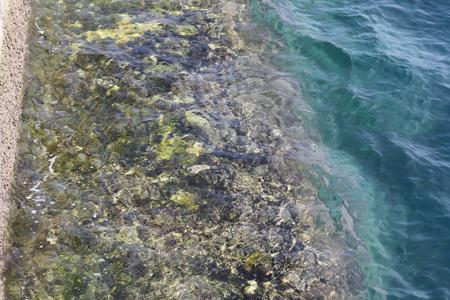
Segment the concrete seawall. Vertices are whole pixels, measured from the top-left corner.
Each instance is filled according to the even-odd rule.
[[[10,193],[17,150],[17,142],[21,119],[21,110],[24,87],[24,76],[27,54],[27,40],[29,28],[29,21],[31,13],[31,0],[0,0],[0,269],[3,270],[4,266],[4,249],[8,242],[7,224],[10,212],[10,205],[8,198]],[[0,289],[0,299],[4,299],[3,282],[2,277]]]

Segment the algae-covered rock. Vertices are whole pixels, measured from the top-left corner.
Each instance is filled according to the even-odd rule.
[[[195,197],[191,194],[186,192],[180,191],[178,191],[170,197],[170,200],[180,205],[184,205],[185,206],[190,210],[195,211],[199,209],[199,205],[195,203]]]
[[[141,23],[133,22],[129,17],[129,15],[116,15],[115,17],[116,19],[114,28],[103,29],[99,28],[98,30],[94,31],[88,31],[84,33],[88,42],[92,42],[101,39],[111,39],[120,44],[125,43],[138,38],[142,36],[146,32],[157,32],[163,26],[156,20],[151,20],[145,23]]]
[[[246,271],[251,271],[254,267],[255,265],[259,263],[266,258],[268,256],[260,252],[256,252],[246,257],[246,261],[245,266]]]

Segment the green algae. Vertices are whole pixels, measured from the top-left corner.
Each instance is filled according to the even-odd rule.
[[[116,15],[117,21],[116,20],[114,28],[108,29],[98,29],[95,31],[88,31],[84,33],[85,37],[88,42],[92,42],[101,39],[110,39],[114,40],[117,44],[125,43],[138,38],[142,36],[147,31],[153,32],[157,32],[163,27],[157,20],[153,20],[149,22],[145,23],[137,23],[132,21],[129,17],[129,15]]]
[[[181,137],[176,136],[169,139],[163,139],[161,143],[156,146],[159,157],[165,160],[170,160],[176,155],[180,159],[181,163],[186,164],[194,164],[198,156],[202,153],[203,149],[200,143],[196,143],[192,146]]]
[[[198,204],[196,204],[194,195],[191,194],[186,192],[181,191],[177,191],[176,193],[171,196],[170,200],[171,200],[180,205],[182,205],[186,206],[189,210],[196,211],[200,208]]]
[[[251,271],[254,266],[267,258],[267,255],[263,253],[259,252],[256,252],[246,257],[246,262],[244,266],[247,271]]]
[[[207,130],[211,129],[210,128],[209,122],[204,118],[198,115],[193,112],[189,111],[188,110],[185,114],[185,115],[187,119],[190,123],[194,124],[206,129]]]

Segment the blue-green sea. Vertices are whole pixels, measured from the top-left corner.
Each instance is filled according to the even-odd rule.
[[[361,263],[362,272],[367,276],[364,283],[369,298],[406,299],[450,299],[450,124],[450,3],[446,1],[406,0],[363,1],[353,0],[336,1],[264,0],[253,1],[254,17],[275,35],[265,38],[284,45],[287,50],[277,54],[271,54],[270,59],[285,70],[296,74],[302,80],[303,96],[315,112],[309,125],[319,131],[322,147],[329,157],[330,177],[334,182],[322,195],[322,201],[347,207],[355,223],[359,237],[369,250],[370,259]],[[311,114],[300,107],[296,112],[300,115]]]

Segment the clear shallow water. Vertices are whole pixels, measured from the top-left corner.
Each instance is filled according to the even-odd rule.
[[[168,1],[128,0],[62,1],[42,0],[37,3],[31,45],[29,84],[25,98],[17,182],[14,197],[18,208],[12,221],[12,240],[6,286],[10,299],[298,299],[347,298],[362,291],[357,259],[365,253],[358,243],[348,212],[323,186],[334,186],[334,181],[326,173],[323,153],[317,147],[318,135],[307,124],[291,112],[298,107],[312,111],[301,99],[301,89],[297,78],[268,64],[259,53],[278,53],[286,47],[271,44],[260,38],[269,32],[256,30],[244,3],[223,1]],[[342,231],[341,216],[348,221]]]
[[[320,132],[322,146],[329,154],[335,185],[322,195],[329,200],[335,196],[335,205],[349,205],[360,236],[369,250],[373,262],[360,264],[367,277],[365,284],[369,298],[408,299],[449,299],[450,256],[450,184],[450,132],[448,122],[450,111],[450,35],[448,30],[450,23],[450,5],[443,1],[254,1],[255,16],[276,34],[272,39],[290,49],[269,57],[284,69],[296,74],[301,78],[305,97],[316,113],[310,124]],[[298,115],[305,113],[299,108]]]

